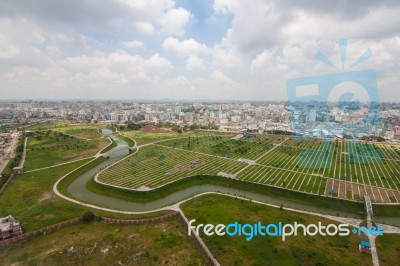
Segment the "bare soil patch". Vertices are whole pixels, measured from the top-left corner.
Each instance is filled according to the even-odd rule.
[[[167,128],[162,128],[150,125],[147,125],[141,128],[142,133],[143,132],[150,133],[167,133],[171,132],[171,129]]]

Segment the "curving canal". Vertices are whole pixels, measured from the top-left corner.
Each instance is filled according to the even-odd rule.
[[[338,216],[362,219],[365,218],[363,212],[358,214],[349,212],[337,211],[280,199],[270,196],[228,187],[212,185],[198,185],[183,189],[169,195],[161,199],[145,203],[137,203],[98,194],[88,190],[85,185],[91,178],[103,168],[123,158],[129,153],[129,149],[127,143],[117,138],[110,130],[104,129],[103,134],[110,137],[117,142],[118,146],[114,150],[109,153],[110,157],[108,160],[98,165],[80,176],[69,185],[68,190],[70,194],[80,201],[101,207],[116,210],[134,212],[143,212],[154,211],[163,208],[205,192],[217,192],[244,197],[257,201],[266,202],[270,204],[278,205],[282,204],[286,207],[306,211],[328,215]],[[375,216],[374,221],[379,223],[394,224],[400,227],[400,217],[383,217]]]

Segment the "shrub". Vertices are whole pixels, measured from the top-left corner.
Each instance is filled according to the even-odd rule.
[[[87,222],[92,221],[93,221],[95,217],[95,214],[92,212],[85,212],[82,217],[83,221],[89,221]]]

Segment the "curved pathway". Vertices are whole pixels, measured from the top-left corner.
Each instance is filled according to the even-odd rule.
[[[247,198],[262,203],[277,207],[282,204],[288,208],[291,206],[293,211],[298,211],[302,212],[306,209],[306,213],[322,216],[331,219],[339,219],[342,221],[349,218],[338,217],[338,215],[346,217],[355,217],[354,213],[331,211],[322,208],[286,201],[265,195],[221,186],[209,185],[199,185],[180,190],[161,199],[145,203],[137,203],[94,193],[86,188],[85,184],[89,180],[102,169],[125,158],[129,152],[129,148],[125,142],[112,135],[111,130],[103,130],[103,134],[112,137],[118,144],[120,148],[115,152],[109,152],[110,159],[93,168],[79,177],[68,186],[68,191],[74,197],[72,198],[64,195],[58,191],[57,187],[60,182],[66,175],[62,177],[54,184],[53,189],[54,193],[60,197],[68,201],[85,206],[106,211],[127,214],[137,214],[154,212],[164,210],[175,210],[183,202],[197,196],[212,193],[218,193],[230,196]],[[378,222],[386,222],[390,224],[400,224],[400,218],[376,217]],[[357,218],[352,223],[356,224],[363,219],[363,215],[356,215]]]

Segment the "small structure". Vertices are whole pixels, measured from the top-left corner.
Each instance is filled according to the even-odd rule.
[[[359,245],[359,251],[365,253],[371,253],[371,246],[369,242],[367,241],[361,241]]]
[[[173,173],[170,172],[166,172],[165,171],[164,176],[169,176]]]
[[[35,135],[35,131],[25,131],[25,135],[26,137],[33,136]]]
[[[14,216],[9,215],[8,216],[0,218],[0,239],[4,239],[9,238],[20,235],[22,234],[22,230],[19,222],[12,217]]]
[[[13,168],[13,173],[16,174],[14,175],[19,174],[23,172],[23,167],[22,166],[18,166]]]
[[[247,138],[253,138],[257,136],[253,133],[248,132],[244,132],[243,136]]]
[[[329,193],[332,197],[333,195],[335,192],[335,191],[332,187],[329,191]]]

